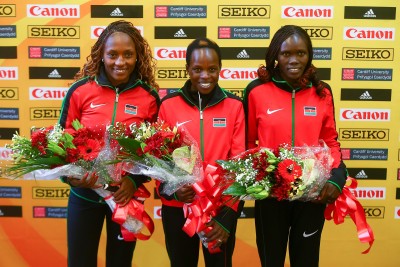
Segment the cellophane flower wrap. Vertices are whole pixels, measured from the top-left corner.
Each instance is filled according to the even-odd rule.
[[[102,187],[92,189],[103,198],[113,212],[115,213],[119,207],[114,200],[111,191],[104,189],[109,185],[121,179],[121,166],[117,164],[108,164],[108,162],[115,160],[117,152],[117,147],[111,145],[107,133],[101,134],[94,129],[84,127],[77,119],[72,122],[73,130],[68,130],[64,129],[58,124],[48,127],[33,129],[32,134],[30,139],[19,135],[18,133],[14,134],[11,144],[5,146],[11,150],[11,155],[13,162],[11,166],[5,166],[2,172],[2,176],[12,179],[35,180],[54,180],[58,179],[62,176],[67,176],[72,178],[81,179],[86,175],[96,174],[97,178],[96,185],[102,185]],[[135,234],[139,234],[143,227],[143,222],[127,214],[126,219],[121,221],[121,227],[125,232],[124,240],[135,240]],[[133,197],[132,201],[136,201]]]
[[[181,187],[187,184],[192,184],[201,180],[203,171],[200,153],[196,142],[182,126],[178,127],[172,127],[162,121],[152,122],[145,122],[130,125],[128,131],[124,132],[128,134],[122,135],[116,139],[120,145],[119,158],[122,162],[123,170],[133,174],[142,174],[153,178],[163,183],[162,193],[171,195]]]
[[[330,175],[333,160],[331,156],[329,147],[327,147],[323,141],[320,141],[320,146],[291,147],[287,145],[282,145],[274,150],[268,148],[258,147],[247,151],[229,160],[218,160],[217,162],[225,171],[226,182],[230,183],[230,187],[223,193],[246,200],[258,200],[270,197],[276,198],[279,200],[294,200],[309,201],[317,198],[319,194]]]

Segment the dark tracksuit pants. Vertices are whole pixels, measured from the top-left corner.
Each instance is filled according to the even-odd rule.
[[[183,226],[186,220],[182,208],[163,205],[162,208],[162,219],[165,236],[166,249],[171,263],[171,267],[196,267],[198,264],[200,239],[196,233],[193,237],[188,236],[182,229]],[[227,243],[221,246],[222,253],[210,254],[205,246],[202,247],[206,267],[232,267],[232,259],[235,243],[235,236],[237,221],[236,221],[228,239]]]
[[[275,199],[264,199],[266,200],[255,201],[255,214],[256,236],[257,245],[262,267],[283,267],[284,265],[288,241],[289,245],[290,267],[318,267],[321,235],[324,223],[324,212],[326,205],[309,202],[293,201],[278,201]]]
[[[120,225],[112,221],[112,211],[106,203],[94,203],[101,199],[92,189],[73,189],[79,191],[79,195],[83,196],[94,201],[88,201],[77,196],[71,192],[68,203],[67,226],[68,252],[68,267],[97,267],[97,259],[99,242],[104,221],[106,218],[106,230],[107,234],[106,253],[106,267],[131,267],[133,254],[136,242],[128,242],[123,240],[121,234]]]

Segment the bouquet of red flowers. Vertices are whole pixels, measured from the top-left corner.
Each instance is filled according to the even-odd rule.
[[[267,148],[258,147],[247,151],[229,160],[220,160],[216,162],[225,170],[225,177],[230,185],[224,193],[230,195],[244,199],[260,200],[269,197],[273,197],[283,201],[283,199],[308,201],[316,198],[326,181],[330,175],[332,161],[329,148],[323,144],[321,146],[311,147],[306,146],[302,147],[290,147],[284,144],[274,151]]]
[[[183,127],[171,127],[162,121],[158,121],[153,123],[145,122],[130,125],[129,129],[118,129],[119,134],[114,136],[121,147],[118,154],[118,158],[122,162],[123,170],[133,174],[142,174],[153,178],[165,184],[162,192],[171,195],[183,185],[194,183],[202,178],[202,164],[199,150],[194,139],[188,133]]]
[[[138,217],[138,213],[130,206],[139,207],[143,205],[133,198],[129,204],[125,207],[120,207],[113,199],[111,191],[105,189],[108,185],[121,179],[122,168],[117,164],[107,164],[114,159],[115,161],[117,150],[111,146],[108,137],[98,134],[92,129],[84,127],[78,120],[74,120],[72,124],[74,129],[70,131],[64,129],[58,124],[48,127],[34,130],[32,134],[31,139],[21,136],[17,133],[12,137],[12,144],[5,145],[12,150],[13,166],[6,166],[3,172],[5,177],[14,179],[22,177],[26,180],[52,180],[57,179],[61,176],[66,176],[80,179],[85,175],[94,173],[97,177],[97,184],[104,186],[92,189],[102,197],[103,197],[113,212],[113,216],[119,216],[114,220],[121,224],[122,232],[125,240],[134,240],[136,235],[143,236],[140,232],[144,225],[142,221],[144,216],[148,222],[148,216],[143,210]],[[125,216],[122,220],[118,214],[125,213]],[[152,221],[146,225],[151,230]]]

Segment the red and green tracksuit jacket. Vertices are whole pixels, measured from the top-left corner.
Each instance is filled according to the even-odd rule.
[[[199,146],[204,163],[216,165],[215,161],[219,159],[224,160],[239,154],[245,150],[245,126],[243,105],[241,99],[234,95],[222,89],[218,86],[213,90],[211,98],[206,106],[202,106],[200,100],[192,96],[190,92],[191,84],[189,79],[182,88],[176,92],[169,94],[162,99],[158,118],[173,126],[181,124],[187,129],[189,133],[195,140]],[[241,211],[243,204],[237,202],[229,208],[225,209],[228,212],[220,212],[214,219],[227,229],[230,229],[230,222],[236,219]],[[159,194],[164,205],[179,207],[183,207],[184,203],[177,200],[172,196],[168,196],[164,194]],[[158,190],[161,185],[157,182]]]
[[[336,128],[333,97],[329,84],[325,84],[324,92],[326,96],[320,97],[316,92],[316,87],[311,84],[306,88],[293,88],[285,81],[275,76],[271,82],[264,83],[257,79],[250,83],[245,90],[244,102],[246,117],[247,128],[246,137],[248,149],[258,146],[262,147],[275,148],[282,144],[288,144],[294,146],[313,146],[318,145],[319,140],[323,140],[330,149],[334,161],[331,173],[331,177],[328,181],[335,185],[341,190],[345,184],[346,176],[346,170],[341,158],[340,144],[337,140],[338,135]]]
[[[94,129],[101,136],[104,134],[106,126],[113,125],[117,122],[121,122],[127,125],[144,121],[148,121],[152,122],[156,120],[160,103],[158,92],[137,78],[136,74],[132,74],[128,82],[117,87],[115,87],[109,82],[103,69],[101,69],[99,74],[93,81],[86,77],[81,79],[72,84],[67,93],[63,101],[59,122],[61,126],[67,129],[72,128],[72,121],[77,119],[86,127]],[[148,177],[139,175],[131,176],[138,187],[149,178]],[[85,189],[81,188],[72,188],[71,192],[76,194],[85,198]],[[88,198],[96,202],[101,201],[98,199],[95,200]]]

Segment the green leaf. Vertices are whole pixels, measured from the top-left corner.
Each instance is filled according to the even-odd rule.
[[[246,194],[246,190],[244,186],[241,185],[237,182],[235,182],[227,188],[224,192],[224,194],[228,195],[237,196],[245,195]]]
[[[72,125],[75,130],[78,130],[84,128],[84,127],[80,122],[78,119],[75,119],[72,121]]]
[[[141,142],[134,139],[128,138],[119,138],[117,139],[116,139],[121,147],[129,153],[134,154],[136,154],[138,149],[141,148]]]

